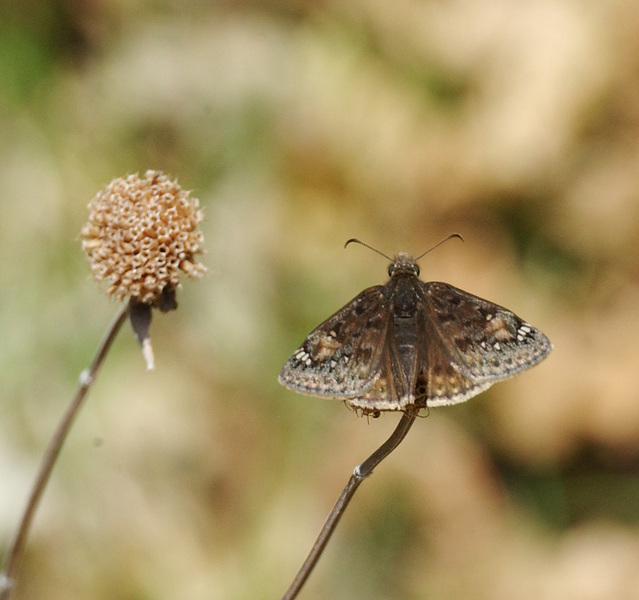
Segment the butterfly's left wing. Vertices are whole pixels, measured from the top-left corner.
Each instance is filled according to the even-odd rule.
[[[348,398],[364,394],[374,383],[380,373],[383,350],[385,346],[390,317],[388,301],[383,292],[383,286],[374,286],[365,290],[309,334],[302,344],[286,362],[279,376],[279,382],[289,388],[305,394],[341,398]]]
[[[543,333],[507,309],[442,282],[421,283],[420,294],[425,302],[425,313],[439,341],[445,348],[456,371],[477,384],[490,384],[509,377],[536,364],[550,352],[553,346]]]

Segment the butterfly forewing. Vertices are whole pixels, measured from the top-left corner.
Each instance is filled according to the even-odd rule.
[[[375,286],[365,290],[340,310],[312,331],[284,365],[279,377],[280,383],[301,393],[338,397],[350,397],[364,394],[379,375],[381,358],[386,344],[386,335],[390,318],[390,312],[383,294],[383,286]]]
[[[446,348],[453,363],[459,372],[464,374],[477,383],[504,379],[532,366],[545,357],[552,347],[545,335],[509,310],[445,283],[432,282],[422,284],[422,291],[431,307],[426,313],[433,323],[439,339]]]

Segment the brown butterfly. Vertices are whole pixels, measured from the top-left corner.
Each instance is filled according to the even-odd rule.
[[[342,308],[312,331],[284,365],[279,377],[280,384],[305,394],[343,399],[348,406],[362,409],[363,414],[377,416],[380,411],[412,411],[422,408],[463,402],[485,390],[496,382],[510,377],[536,364],[550,352],[553,346],[543,333],[507,309],[443,282],[423,282],[418,278],[420,271],[416,262],[432,248],[415,259],[402,251],[393,258],[388,268],[389,280],[386,284],[367,288]],[[368,246],[353,238],[346,243],[355,242]]]

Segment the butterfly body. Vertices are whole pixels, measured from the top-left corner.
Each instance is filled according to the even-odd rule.
[[[406,411],[464,401],[486,389],[495,382],[509,377],[536,364],[553,348],[544,334],[507,309],[442,282],[424,282],[419,279],[419,266],[409,254],[399,252],[388,268],[390,279],[386,284],[367,288],[308,335],[301,346],[286,362],[279,377],[280,383],[296,391],[311,395],[342,398],[348,406],[362,409],[363,413],[376,415],[381,411]]]

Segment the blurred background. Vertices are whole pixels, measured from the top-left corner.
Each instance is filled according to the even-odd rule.
[[[363,247],[342,248],[349,237],[358,237],[386,253],[420,253],[450,232],[460,232],[466,242],[451,241],[421,260],[423,280],[443,280],[514,310],[547,334],[556,348],[542,364],[462,405],[434,409],[360,488],[301,599],[621,599],[639,596],[639,6],[630,0],[338,1],[3,0],[0,14],[0,552],[9,544],[44,447],[117,307],[92,279],[78,239],[92,195],[117,176],[151,168],[166,171],[201,200],[209,276],[180,290],[178,311],[153,318],[156,370],[148,373],[128,324],[122,331],[65,446],[33,526],[15,598],[240,600],[279,598],[291,581],[352,470],[389,435],[400,417],[359,418],[337,401],[302,397],[277,385],[279,369],[309,331],[367,286],[386,282],[387,261]]]

